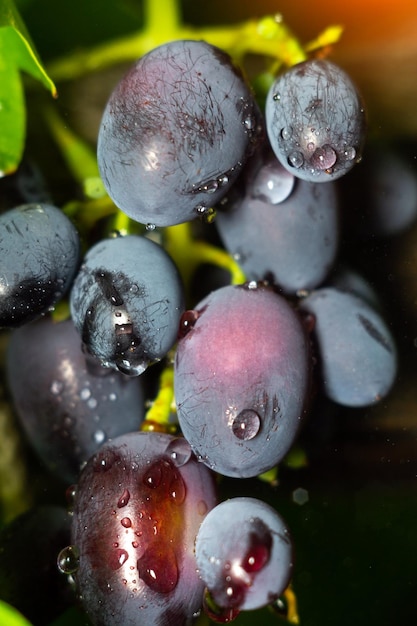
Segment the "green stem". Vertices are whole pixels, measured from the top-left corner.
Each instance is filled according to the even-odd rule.
[[[180,29],[181,23],[181,13],[178,0],[145,0],[144,12],[145,22],[145,26],[144,31],[157,37],[170,38],[173,33]]]

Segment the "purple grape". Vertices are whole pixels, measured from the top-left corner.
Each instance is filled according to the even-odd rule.
[[[74,502],[71,546],[66,549],[78,555],[79,561],[76,571],[71,567],[82,603],[93,624],[111,626],[184,626],[192,623],[194,615],[202,608],[204,585],[197,573],[194,552],[195,539],[201,523],[207,513],[216,503],[215,485],[210,470],[195,459],[187,442],[182,438],[154,432],[137,432],[117,438],[105,444],[90,460],[81,474]]]
[[[71,320],[55,322],[50,318],[43,318],[14,331],[9,342],[6,362],[8,382],[15,410],[29,442],[49,470],[69,484],[76,482],[81,467],[98,448],[108,439],[139,428],[145,412],[143,384],[141,380],[128,378],[117,372],[103,368],[98,364],[93,367],[82,350],[80,338]]]
[[[392,334],[380,313],[360,297],[352,293],[344,292],[332,287],[327,287],[311,292],[300,304],[301,309],[314,316],[315,321],[314,330],[321,362],[323,389],[325,394],[333,401],[349,407],[359,407],[375,404],[387,395],[393,385],[397,372],[397,350]]]
[[[329,273],[337,254],[339,241],[339,205],[335,184],[321,185],[296,179],[285,170],[273,154],[247,180],[244,198],[228,207],[225,211],[219,211],[215,222],[224,246],[234,257],[242,268],[248,280],[270,279],[289,294],[319,286]]]
[[[179,423],[183,433],[198,458],[221,474],[236,477],[255,476],[275,466],[289,450],[298,431],[308,398],[310,374],[309,342],[300,318],[289,303],[270,289],[255,283],[244,285],[223,287],[213,292],[199,303],[194,310],[185,313],[182,320],[183,335],[179,340],[175,359],[174,382]]]
[[[203,41],[179,40],[159,46],[142,57],[127,73],[113,91],[104,112],[98,136],[98,163],[103,181],[109,194],[120,209],[138,222],[160,226],[172,225],[191,220],[204,213],[225,194],[235,180],[260,132],[260,113],[250,88],[225,52]]]
[[[298,177],[311,182],[322,182],[336,179],[348,172],[361,157],[366,133],[366,123],[364,107],[360,94],[348,75],[337,65],[325,59],[311,59],[294,66],[278,76],[268,93],[265,112],[267,133],[272,147],[277,157],[285,168]]]
[[[286,525],[278,513],[270,506],[256,498],[248,497],[236,497],[223,502],[214,507],[207,515],[201,525],[197,536],[195,550],[199,574],[206,585],[212,601],[221,609],[249,610],[260,608],[271,603],[281,595],[289,583],[293,565],[293,551],[292,542]]]

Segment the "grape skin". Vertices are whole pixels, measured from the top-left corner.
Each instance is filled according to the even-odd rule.
[[[82,466],[105,440],[139,428],[145,413],[144,399],[145,395],[142,380],[127,378],[118,372],[91,365],[82,350],[81,341],[71,319],[55,323],[49,316],[15,330],[11,335],[8,347],[6,364],[8,384],[16,412],[29,442],[52,473],[68,484],[76,482]]]
[[[119,437],[106,444],[90,460],[82,472],[77,488],[73,512],[72,543],[77,547],[80,557],[75,579],[84,606],[93,624],[111,626],[183,626],[192,624],[194,614],[201,608],[204,585],[197,575],[194,554],[195,539],[202,520],[218,501],[211,471],[202,464],[197,462],[188,445],[183,439],[156,432],[137,432]]]
[[[33,203],[19,206],[0,215],[0,251],[1,265],[0,288],[0,326],[12,328],[20,326],[43,315],[64,297],[78,268],[80,244],[78,234],[73,224],[61,210],[50,204]]]
[[[260,608],[271,603],[281,595],[289,583],[293,565],[293,547],[287,526],[275,509],[260,500],[250,497],[235,497],[218,504],[207,515],[201,525],[197,536],[195,549],[198,571],[216,604],[222,608],[236,608],[240,610],[250,610]]]
[[[157,226],[168,226],[191,220],[220,200],[231,186],[261,132],[261,116],[250,89],[225,52],[203,41],[181,40],[161,45],[142,57],[121,80],[112,93],[104,112],[99,132],[97,153],[100,172],[108,193],[119,208],[136,221]]]
[[[362,407],[374,404],[386,396],[393,385],[397,372],[397,352],[395,342],[387,325],[379,312],[360,297],[348,292],[344,292],[332,287],[326,287],[314,291],[301,301],[300,308],[315,317],[314,331],[320,356],[323,391],[333,401],[348,407]]]
[[[183,285],[176,267],[164,248],[145,237],[131,235],[103,240],[89,249],[73,284],[70,296],[71,315],[88,351],[102,361],[105,366],[117,369],[128,375],[141,375],[149,364],[164,357],[173,345],[176,339],[179,320],[184,308]]]
[[[195,307],[195,321],[185,335],[178,341],[174,367],[174,385],[178,417],[181,429],[198,458],[221,474],[236,477],[254,476],[270,469],[280,461],[292,444],[301,422],[309,390],[310,373],[309,344],[303,325],[295,311],[285,299],[267,288],[249,282],[248,286],[227,286],[214,291]]]
[[[336,258],[339,245],[339,202],[335,183],[321,185],[297,179],[294,188],[287,198],[276,204],[269,202],[267,197],[259,197],[260,191],[257,181],[269,167],[270,172],[268,180],[272,181],[280,175],[281,166],[274,155],[265,162],[247,183],[244,197],[222,211],[218,211],[215,223],[223,243],[231,255],[238,261],[248,280],[270,280],[281,287],[286,294],[294,294],[300,290],[315,288],[321,284],[328,274]]]
[[[276,79],[268,92],[265,111],[267,133],[273,150],[283,166],[296,176],[311,182],[325,182],[339,178],[348,172],[361,157],[366,133],[366,118],[361,97],[351,79],[340,67],[326,59],[310,59],[287,70]]]

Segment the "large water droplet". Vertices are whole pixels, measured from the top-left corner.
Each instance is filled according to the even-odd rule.
[[[167,447],[166,452],[170,457],[176,467],[181,467],[187,463],[190,459],[192,455],[192,451],[190,445],[187,440],[183,437],[177,437],[170,441]]]
[[[234,419],[231,426],[233,434],[239,439],[246,441],[254,438],[259,432],[261,425],[261,420],[259,414],[255,411],[251,409],[245,409],[238,414]]]
[[[343,153],[347,161],[348,160],[354,160],[357,154],[355,148],[351,146],[346,146]]]
[[[127,551],[123,549],[117,549],[110,554],[109,561],[110,568],[115,571],[117,570],[125,564],[129,557],[129,555]]]
[[[132,377],[141,375],[147,368],[149,364],[149,362],[145,360],[140,360],[130,361],[132,360],[122,358],[122,359],[116,361],[116,366],[119,371],[124,374]]]
[[[324,144],[323,146],[316,149],[311,157],[310,162],[313,167],[320,170],[327,170],[333,167],[337,159],[337,155],[334,149],[328,144]]]
[[[121,519],[121,525],[125,528],[129,528],[132,526],[132,522],[130,518],[129,517],[125,517]]]
[[[292,127],[286,127],[281,129],[281,133],[280,133],[283,140],[288,140],[292,137],[293,133],[293,131]]]
[[[156,546],[151,546],[137,562],[137,566],[140,578],[154,591],[161,593],[169,593],[176,587],[178,580],[179,574],[176,556],[174,550],[168,546],[163,552]]]
[[[268,164],[261,168],[251,186],[251,196],[256,199],[274,204],[279,204],[289,197],[293,189],[295,182],[295,177],[277,162],[276,164]]]
[[[62,573],[67,574],[73,574],[78,570],[79,566],[79,552],[77,547],[73,545],[69,545],[60,551],[58,555],[57,562],[58,568]]]

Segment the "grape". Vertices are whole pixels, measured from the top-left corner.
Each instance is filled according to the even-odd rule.
[[[13,605],[29,620],[37,626],[47,625],[75,601],[71,589],[56,567],[56,556],[61,547],[70,540],[70,518],[65,508],[51,505],[42,505],[29,510],[21,514],[0,530],[0,598]]]
[[[406,157],[398,148],[378,142],[374,142],[367,146],[366,156],[358,168],[354,170],[348,180],[339,181],[343,203],[346,208],[346,214],[353,217],[348,223],[355,236],[359,236],[363,239],[373,239],[377,237],[393,237],[405,231],[417,220],[417,174],[411,159]]]
[[[113,91],[104,112],[98,136],[98,163],[105,187],[116,205],[130,217],[142,223],[163,226],[178,224],[202,215],[228,191],[260,134],[261,116],[250,88],[225,52],[203,41],[179,40],[161,45],[142,57],[127,73]]]
[[[78,267],[80,246],[78,234],[72,223],[62,211],[52,205],[32,203],[19,206],[0,215],[0,256],[1,260],[0,293],[0,327],[16,327],[39,317],[53,307],[65,294]]]
[[[109,626],[137,626],[153,624],[160,626],[180,626],[192,623],[194,614],[201,609],[204,586],[197,573],[194,555],[194,543],[200,525],[206,514],[216,503],[215,485],[210,470],[196,461],[187,442],[183,438],[155,432],[138,432],[119,437],[105,444],[90,460],[81,474],[76,493],[73,512],[72,545],[67,548],[79,554],[79,567],[73,573],[82,602],[93,624],[105,624]]]
[[[244,271],[248,280],[262,280],[267,278],[280,286],[285,293],[295,293],[300,290],[317,287],[325,279],[336,257],[339,240],[339,209],[335,183],[324,185],[298,180],[294,183],[293,178],[281,165],[273,155],[265,161],[247,183],[244,198],[224,211],[218,211],[215,223],[226,248],[236,259]]]
[[[73,285],[70,296],[71,314],[75,325],[88,351],[102,361],[105,366],[115,368],[128,375],[141,375],[149,364],[164,357],[175,343],[179,320],[183,311],[183,286],[176,267],[164,248],[145,237],[132,235],[102,240],[89,249]]]
[[[139,378],[132,379],[100,366],[92,367],[82,350],[80,339],[71,319],[56,323],[49,318],[43,318],[17,329],[11,334],[6,362],[8,382],[16,412],[29,441],[49,470],[69,484],[76,482],[81,467],[105,441],[121,434],[138,429],[144,416],[144,389]]]
[[[202,522],[197,536],[195,550],[198,570],[214,603],[221,608],[232,608],[240,610],[256,609],[271,603],[279,597],[288,585],[291,575],[293,563],[293,549],[289,532],[283,520],[273,508],[262,501],[252,497],[234,497],[219,504],[210,511]]]
[[[298,315],[286,300],[271,290],[255,283],[238,286],[227,286],[214,291],[199,303],[193,311],[187,311],[182,318],[183,335],[179,340],[175,357],[174,384],[179,424],[197,457],[221,474],[236,477],[254,476],[270,469],[280,461],[292,445],[303,415],[309,388],[309,343]]]
[[[331,287],[315,290],[301,301],[300,307],[315,317],[314,333],[316,337],[321,360],[323,385],[324,392],[330,399],[344,406],[357,407],[375,404],[387,395],[393,384],[397,371],[397,353],[395,343],[390,331],[380,313],[360,297],[348,292],[343,292]]]
[[[337,65],[325,59],[311,59],[292,67],[276,78],[268,93],[265,110],[266,128],[271,145],[277,157],[285,168],[298,177],[311,182],[322,182],[336,179],[346,174],[361,157],[365,138],[366,121],[363,102],[356,87],[346,73]]]

